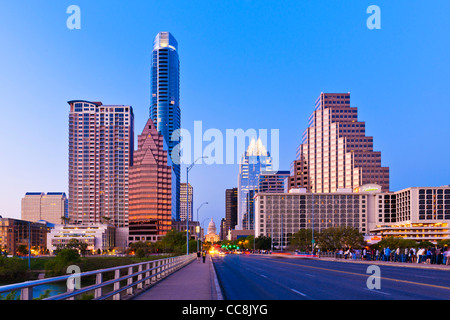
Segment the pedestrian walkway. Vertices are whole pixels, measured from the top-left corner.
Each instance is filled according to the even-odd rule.
[[[204,263],[195,259],[186,266],[170,275],[134,298],[132,300],[222,300],[222,294],[215,272],[213,263],[210,255],[207,255]]]

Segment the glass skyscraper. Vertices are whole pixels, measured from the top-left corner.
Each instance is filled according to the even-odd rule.
[[[243,155],[239,166],[238,185],[238,224],[235,229],[242,230],[254,230],[254,213],[253,200],[255,195],[258,191],[259,185],[259,176],[262,171],[272,171],[272,159],[259,138],[256,142],[253,137],[247,150]]]
[[[172,154],[174,147],[180,143],[180,137],[177,130],[181,125],[181,118],[179,101],[180,97],[180,65],[178,53],[178,44],[174,37],[168,32],[161,32],[155,37],[152,54],[151,79],[151,96],[150,117],[153,121],[158,132],[161,133],[168,146],[169,154],[171,158],[174,172],[172,200],[173,216],[174,220],[180,220],[180,167],[179,154]]]

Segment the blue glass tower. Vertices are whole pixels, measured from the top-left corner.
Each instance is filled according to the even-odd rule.
[[[258,192],[259,184],[259,175],[263,172],[272,170],[272,159],[269,153],[263,145],[260,139],[256,140],[252,139],[247,150],[243,155],[239,166],[238,185],[238,224],[236,227],[237,230],[254,230],[254,195]]]
[[[156,35],[153,46],[151,73],[151,96],[150,117],[153,121],[158,132],[162,134],[168,146],[169,154],[173,164],[173,173],[174,171],[172,194],[172,218],[178,221],[180,220],[180,168],[179,153],[175,154],[172,153],[174,147],[180,143],[180,137],[177,129],[180,129],[181,123],[180,104],[179,106],[180,94],[180,65],[178,53],[178,44],[174,37],[168,32],[161,32]]]

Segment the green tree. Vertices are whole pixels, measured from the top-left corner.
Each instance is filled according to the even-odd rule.
[[[300,230],[293,234],[292,239],[290,243],[290,249],[297,249],[303,251],[310,250],[312,247],[312,229],[300,229]]]
[[[69,265],[76,264],[80,262],[80,257],[76,249],[63,249],[58,252],[55,258],[47,262],[45,266],[46,272],[50,275],[55,276],[65,274],[66,269]]]
[[[364,240],[364,236],[356,228],[345,226],[341,226],[339,227],[334,227],[328,228],[322,231],[318,234],[317,243],[318,247],[322,250],[334,250],[342,248],[361,248],[367,245]]]

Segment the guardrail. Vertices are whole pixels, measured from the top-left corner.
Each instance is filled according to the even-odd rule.
[[[106,299],[118,300],[127,299],[144,290],[163,278],[185,266],[195,259],[195,255],[192,254],[144,262],[134,264],[80,273],[76,273],[67,275],[39,280],[23,282],[4,286],[0,286],[0,294],[5,292],[20,291],[20,300],[33,300],[33,288],[39,286],[58,283],[66,280],[67,286],[67,292],[55,295],[42,300],[74,300],[77,296],[89,293],[94,295],[93,300],[108,300]],[[95,283],[81,288],[81,279],[88,277],[95,277]],[[103,276],[107,273],[113,274],[113,278],[105,281]]]

